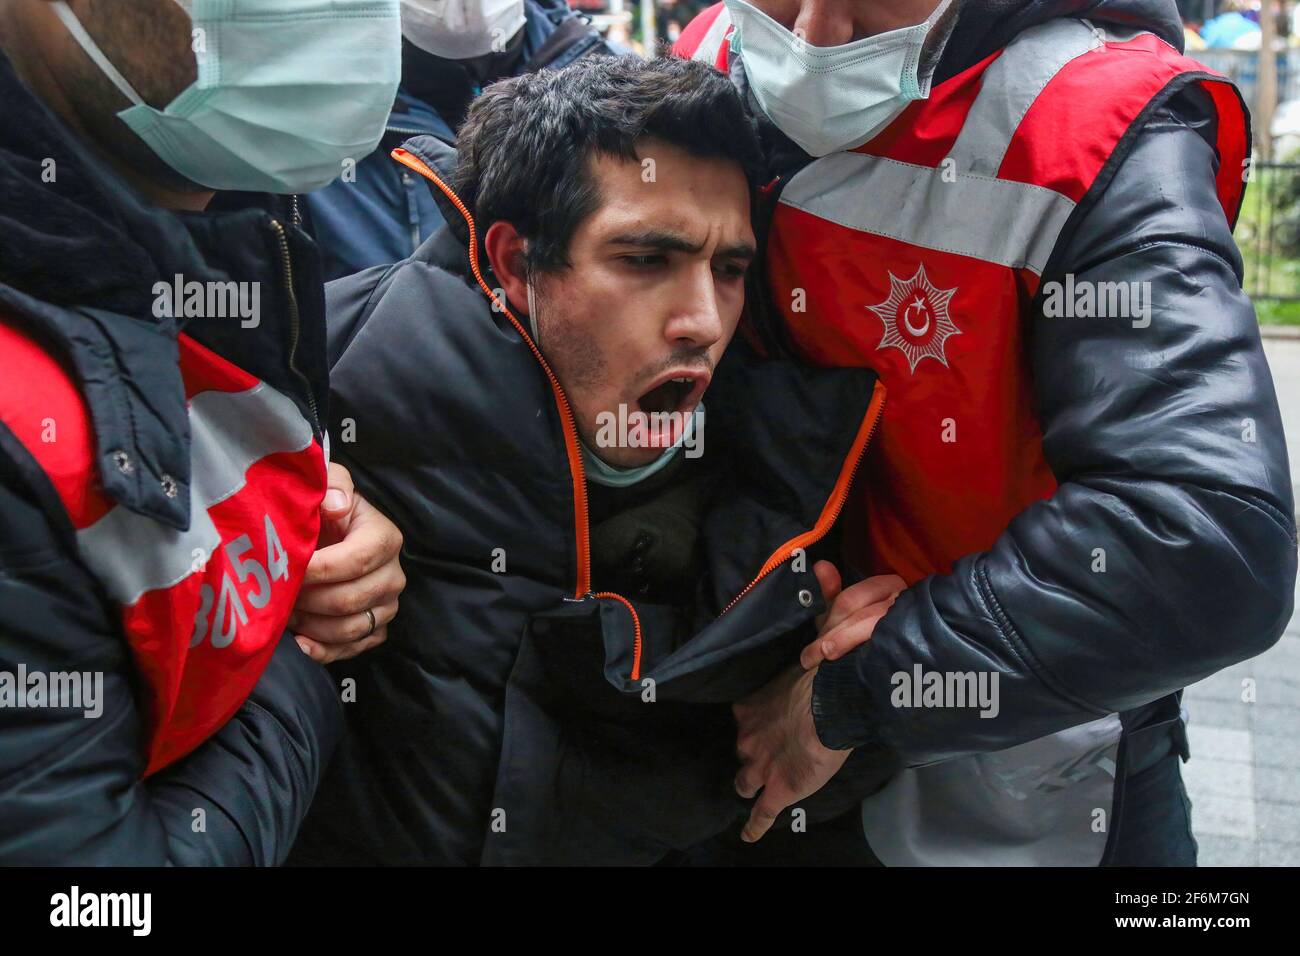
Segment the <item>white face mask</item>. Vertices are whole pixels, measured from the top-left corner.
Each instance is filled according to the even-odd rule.
[[[493,52],[501,52],[525,22],[524,0],[401,0],[402,31],[407,40],[428,53],[447,59],[469,59]]]
[[[806,42],[745,0],[724,0],[735,28],[730,37],[731,52],[742,58],[746,76],[761,107],[776,126],[810,155],[818,157],[859,146],[871,139],[913,101],[929,96],[930,76],[918,78],[918,61],[928,33],[952,0],[942,0],[928,19],[914,26],[889,31],[835,47],[816,47]]]

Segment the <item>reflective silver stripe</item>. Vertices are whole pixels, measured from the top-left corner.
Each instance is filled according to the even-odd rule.
[[[863,803],[863,829],[874,854],[888,866],[1096,866],[1101,862],[1111,825],[1121,723],[1118,714],[1112,715],[999,752],[969,756],[902,772]]]
[[[181,532],[118,505],[101,519],[77,533],[82,558],[102,582],[112,599],[129,606],[147,591],[173,586],[195,571],[222,543],[207,509],[234,495],[245,486],[248,467],[271,454],[302,451],[312,443],[312,430],[291,399],[262,383],[244,392],[207,391],[194,396],[189,407],[192,473],[190,493],[191,526]]]
[[[1062,227],[1076,205],[1071,199],[1044,187],[918,165],[852,152],[841,152],[816,160],[798,173],[781,193],[781,202],[846,227],[932,249],[973,257],[1013,268],[1028,268],[1041,275]]]
[[[985,176],[996,176],[1015,131],[1031,105],[1055,75],[1070,61],[1102,45],[1102,39],[1094,29],[1080,20],[1066,18],[1051,21],[1021,33],[983,73],[980,91],[970,109],[948,158],[954,162],[958,171]]]
[[[1106,22],[1096,23],[1092,20],[1085,19],[1081,20],[1103,36],[1106,42],[1117,43],[1125,43],[1145,34],[1151,33],[1151,31],[1141,27],[1135,27]]]
[[[701,41],[691,58],[715,65],[719,51],[725,39],[727,32],[731,25],[729,11],[724,7],[720,11]]]

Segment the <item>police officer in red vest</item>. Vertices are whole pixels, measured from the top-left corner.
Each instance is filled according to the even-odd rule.
[[[276,864],[285,858],[342,728],[341,702],[320,662],[352,655],[382,640],[402,586],[396,527],[352,491],[347,472],[327,465],[323,291],[315,245],[300,224],[295,193],[320,187],[377,144],[398,82],[398,2],[303,2],[286,11],[271,0],[227,4],[193,0],[8,0],[0,5],[0,458],[0,863]]]
[[[742,838],[752,844],[846,763],[902,768],[827,832],[862,836],[885,864],[1194,864],[1197,854],[1178,762],[1187,757],[1180,689],[1272,646],[1291,617],[1296,569],[1295,511],[1277,402],[1232,233],[1250,170],[1248,115],[1232,84],[1182,54],[1182,29],[1173,0],[726,0],[699,14],[675,50],[727,70],[759,114],[772,174],[758,225],[766,244],[749,302],[754,333],[772,350],[786,350],[817,364],[871,366],[889,392],[848,516],[846,555],[861,574],[899,573],[910,586],[885,612],[868,594],[837,605],[798,669],[739,707],[740,793],[758,797]],[[763,842],[811,863],[811,839],[782,821]],[[738,862],[762,853],[734,841],[721,852]],[[828,597],[839,591],[839,575],[821,570]]]

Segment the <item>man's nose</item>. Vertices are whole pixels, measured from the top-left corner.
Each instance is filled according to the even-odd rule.
[[[687,348],[708,349],[722,337],[723,328],[717,300],[716,280],[711,267],[706,264],[694,273],[693,280],[688,288],[682,290],[671,317],[665,329],[665,337],[674,348]]]
[[[854,22],[849,5],[837,0],[804,0],[799,7],[794,23],[788,27],[809,45],[820,47],[830,47],[851,43],[854,39]]]

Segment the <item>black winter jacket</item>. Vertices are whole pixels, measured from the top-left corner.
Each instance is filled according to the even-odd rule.
[[[722,830],[745,809],[734,791],[736,729],[729,704],[793,664],[823,603],[812,569],[813,555],[787,560],[797,545],[810,550],[828,532],[881,405],[870,370],[804,370],[791,363],[754,361],[733,344],[710,386],[704,458],[729,477],[709,506],[701,535],[706,574],[671,606],[634,601],[640,628],[621,599],[587,592],[576,582],[587,541],[574,525],[586,508],[576,497],[561,415],[545,370],[507,316],[494,310],[468,273],[466,220],[443,199],[447,222],[410,260],[328,284],[334,450],[352,471],[360,489],[402,527],[408,585],[385,646],[334,668],[355,701],[346,705],[349,729],[295,850],[295,863],[649,864]],[[454,160],[451,149],[430,136],[406,144],[446,179]]]
[[[222,729],[194,752],[143,781],[145,717],[136,697],[136,666],[121,630],[120,613],[79,558],[70,522],[48,478],[10,431],[0,422],[0,671],[103,671],[103,714],[95,720],[65,709],[0,709],[0,864],[276,864],[284,859],[343,726],[339,704],[324,669],[309,660],[286,633],[248,701]],[[173,215],[146,204],[27,90],[0,55],[0,320],[34,337],[70,370],[82,388],[95,435],[103,491],[119,505],[179,530],[189,526],[189,495],[165,495],[159,477],[168,473],[186,490],[190,479],[190,437],[173,320],[152,317],[152,285],[180,273],[188,279],[263,282],[261,325],[252,331],[226,320],[190,319],[184,332],[294,399],[308,419],[326,401],[322,288],[314,245],[271,197],[220,197],[209,214]],[[293,351],[289,304],[273,217],[286,223],[302,331]],[[110,452],[124,449],[139,466],[128,477],[113,466]],[[205,810],[206,832],[194,833],[195,809]]]

